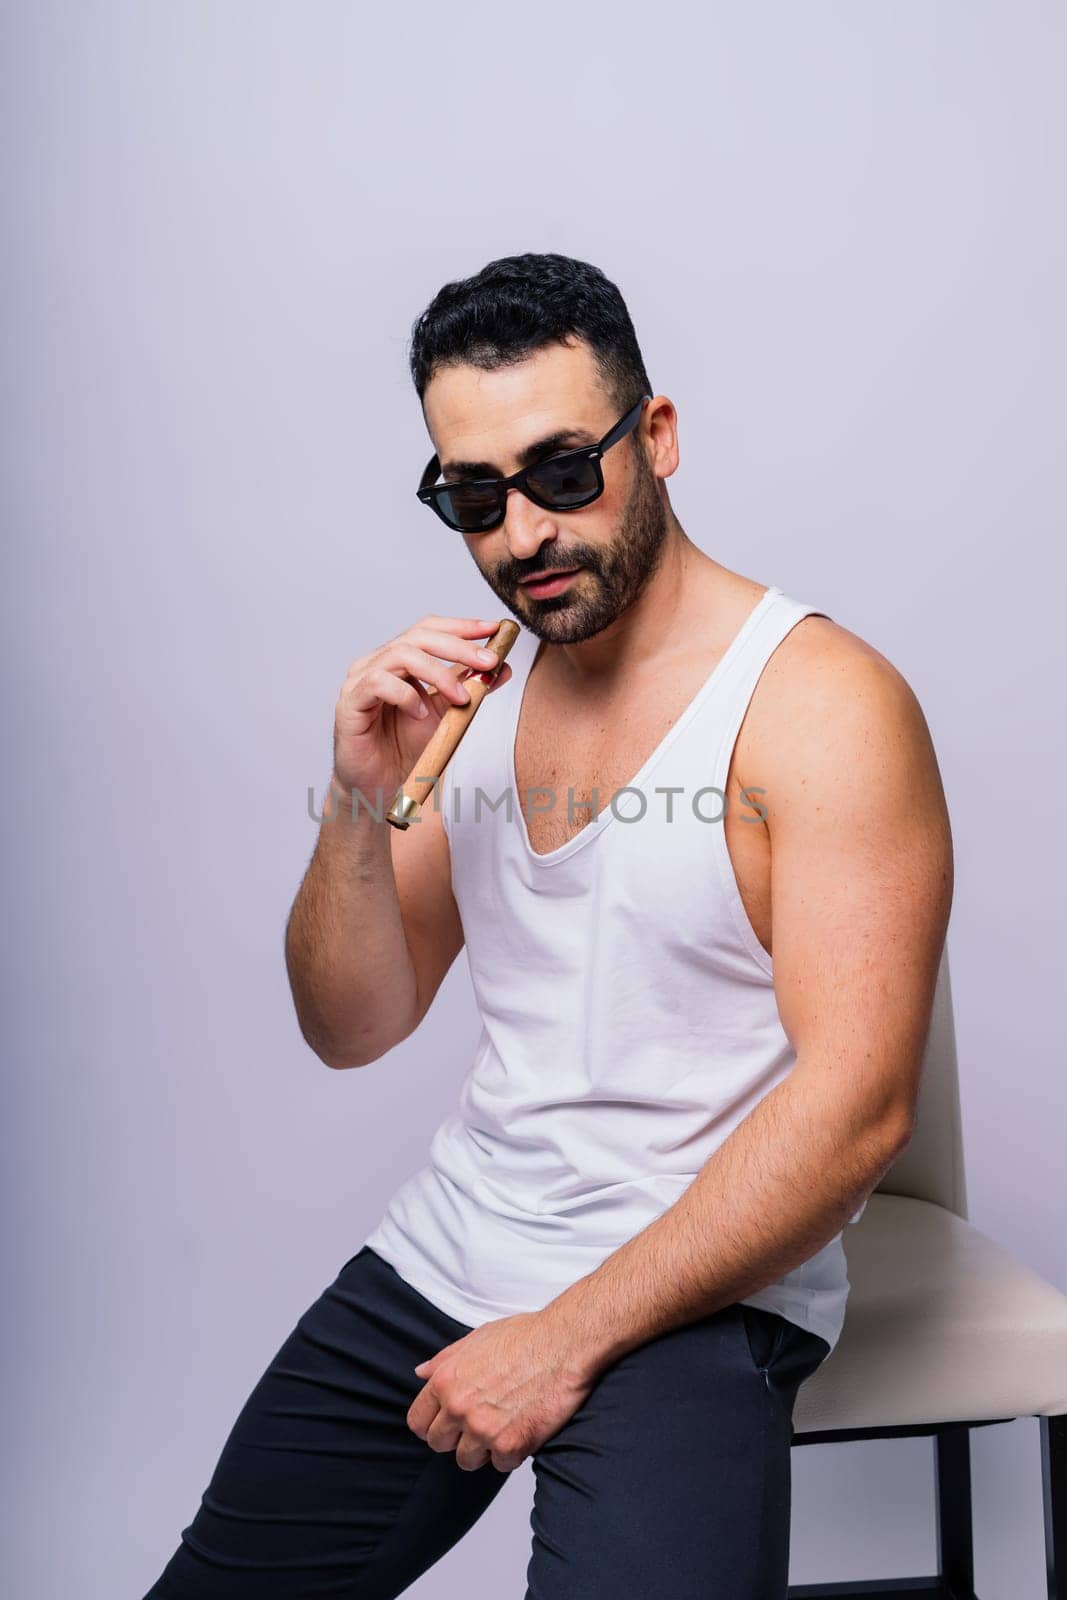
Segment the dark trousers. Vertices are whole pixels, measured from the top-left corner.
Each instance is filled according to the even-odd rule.
[[[386,1600],[399,1594],[465,1535],[508,1477],[488,1462],[472,1472],[459,1468],[453,1451],[436,1452],[408,1428],[405,1415],[424,1382],[411,1369],[471,1328],[437,1309],[366,1244],[347,1262],[281,1346],[237,1416],[191,1524],[145,1600],[318,1600]],[[792,1412],[797,1389],[830,1351],[827,1342],[770,1311],[736,1304],[655,1337],[605,1368],[577,1412],[533,1455],[532,1539],[526,1600],[786,1600],[788,1573]]]

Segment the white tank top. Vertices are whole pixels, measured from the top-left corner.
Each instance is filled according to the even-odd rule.
[[[539,638],[523,629],[509,654],[513,680],[485,700],[445,771],[438,798],[451,851],[452,878],[482,1030],[455,1109],[434,1134],[427,1163],[399,1187],[367,1243],[440,1310],[469,1325],[542,1307],[669,1207],[735,1127],[792,1070],[796,1057],[778,1016],[770,957],[759,943],[739,895],[721,819],[732,748],[755,686],[774,649],[801,618],[819,611],[769,586],[709,676],[627,787],[558,849],[535,854],[520,805],[513,760],[519,709]],[[808,1261],[745,1298],[837,1344],[849,1287],[841,1231]],[[531,790],[531,802],[548,808],[550,793]],[[565,813],[565,791],[554,802]]]

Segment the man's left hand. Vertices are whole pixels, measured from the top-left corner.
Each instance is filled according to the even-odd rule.
[[[455,1450],[458,1466],[473,1471],[490,1461],[500,1472],[510,1472],[560,1429],[580,1406],[595,1383],[597,1374],[576,1358],[573,1332],[555,1316],[544,1311],[514,1315],[484,1323],[415,1367],[416,1375],[428,1379],[407,1412],[407,1425],[437,1452]]]

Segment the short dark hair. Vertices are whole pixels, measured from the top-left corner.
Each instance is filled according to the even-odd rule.
[[[472,277],[444,284],[413,325],[409,367],[421,403],[433,373],[443,366],[466,363],[489,371],[522,361],[538,348],[576,336],[587,342],[615,410],[624,414],[643,394],[652,394],[633,324],[619,289],[595,265],[555,253],[527,253],[493,260]]]

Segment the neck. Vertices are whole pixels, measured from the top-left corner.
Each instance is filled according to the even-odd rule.
[[[724,592],[733,575],[692,543],[671,510],[659,564],[632,605],[593,637],[576,643],[542,644],[538,656],[551,655],[559,668],[575,681],[605,690],[629,678],[634,672],[649,670],[682,650],[690,626],[706,626],[709,608],[715,606],[717,594]]]

